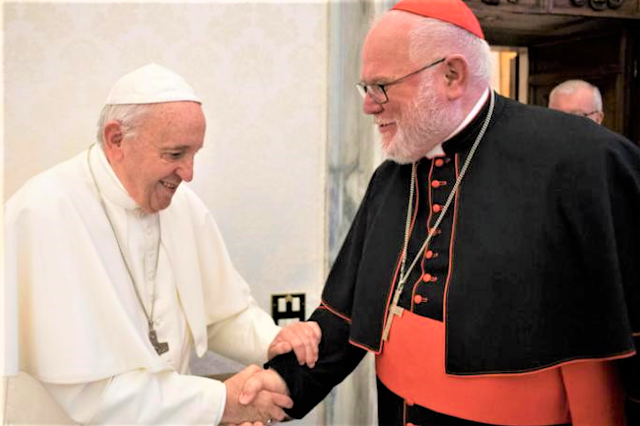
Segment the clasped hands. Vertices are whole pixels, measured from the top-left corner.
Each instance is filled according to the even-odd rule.
[[[266,370],[253,364],[225,381],[227,394],[224,413],[220,424],[231,426],[265,426],[277,421],[282,421],[286,416],[284,410],[293,406],[286,383],[274,370]],[[298,322],[290,325],[282,329],[269,346],[268,353],[268,359],[289,352],[293,350],[300,365],[306,365],[313,369],[318,357],[318,348],[321,337],[320,327],[314,322]]]

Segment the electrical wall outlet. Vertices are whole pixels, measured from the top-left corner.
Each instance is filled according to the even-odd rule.
[[[305,293],[293,293],[291,294],[275,294],[271,296],[272,303],[271,312],[273,318],[277,325],[283,326],[293,322],[304,321],[305,317]]]

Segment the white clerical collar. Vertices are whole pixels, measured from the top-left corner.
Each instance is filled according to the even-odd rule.
[[[116,175],[108,161],[101,146],[96,144],[90,148],[90,157],[89,161],[95,175],[98,186],[104,197],[119,206],[127,210],[138,210],[142,211],[138,205],[128,193]]]
[[[472,109],[466,117],[454,131],[439,144],[432,148],[425,156],[429,159],[446,155],[442,147],[442,144],[452,138],[465,128],[477,115],[488,98],[490,91],[488,87],[483,93]]]

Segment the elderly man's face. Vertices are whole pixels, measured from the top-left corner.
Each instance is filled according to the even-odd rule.
[[[126,139],[121,143],[122,157],[116,161],[112,161],[112,166],[116,174],[129,194],[146,213],[154,213],[166,208],[170,205],[173,196],[182,181],[191,181],[193,177],[194,156],[203,145],[205,130],[205,119],[200,105],[193,102],[173,102],[155,105],[131,138]]]
[[[366,114],[373,115],[382,137],[382,148],[388,157],[400,163],[410,163],[423,157],[436,145],[442,141],[448,106],[439,92],[437,81],[442,65],[441,63],[385,88],[389,100],[381,105],[369,95],[365,97],[363,109]],[[385,84],[414,71],[440,58],[429,58],[422,63],[411,62],[409,54],[409,30],[415,22],[409,14],[388,14],[370,32],[363,47],[361,81],[368,84]]]

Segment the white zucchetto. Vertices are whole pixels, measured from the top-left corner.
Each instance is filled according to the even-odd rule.
[[[202,103],[191,86],[179,75],[168,69],[154,63],[152,63],[137,69],[123,76],[115,83],[108,96],[106,105],[127,104],[146,104],[185,101],[190,101]]]

